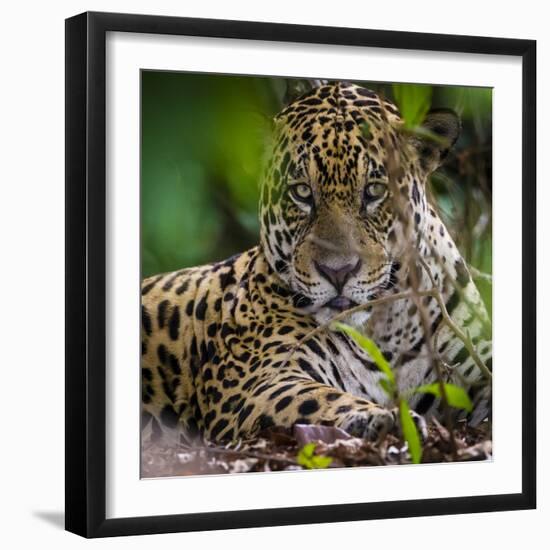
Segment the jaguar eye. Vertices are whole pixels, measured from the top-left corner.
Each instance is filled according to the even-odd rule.
[[[365,201],[370,202],[382,199],[386,195],[387,191],[387,184],[380,182],[370,182],[365,188]]]
[[[289,190],[291,195],[294,200],[303,203],[307,204],[311,204],[313,196],[311,187],[304,183],[299,183],[290,186]]]

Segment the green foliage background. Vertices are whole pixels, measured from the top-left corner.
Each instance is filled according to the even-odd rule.
[[[259,194],[258,185],[269,119],[283,107],[287,89],[301,84],[289,79],[148,71],[142,72],[142,140],[141,193],[142,275],[146,276],[219,260],[246,249],[258,242],[257,206]],[[484,272],[492,274],[492,168],[492,89],[482,88],[407,85],[361,82],[367,87],[398,101],[403,112],[411,112],[411,117],[422,116],[426,108],[451,108],[461,116],[463,127],[461,136],[444,167],[432,176],[430,191],[435,204],[469,264]],[[482,281],[476,281],[488,306],[492,306],[490,286]]]

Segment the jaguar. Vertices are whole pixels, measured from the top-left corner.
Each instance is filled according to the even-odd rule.
[[[429,175],[439,167],[460,133],[460,118],[450,110],[429,111],[423,123],[423,132],[408,132],[395,104],[369,89],[345,81],[322,84],[293,101],[274,117],[269,151],[261,179],[259,245],[226,260],[149,277],[142,281],[142,415],[158,435],[171,428],[219,442],[254,436],[267,427],[317,424],[338,427],[353,435],[373,440],[396,427],[395,409],[382,381],[384,375],[369,354],[343,331],[331,330],[330,322],[335,316],[368,335],[377,345],[395,373],[399,394],[407,396],[417,423],[441,414],[443,406],[438,396],[413,392],[418,385],[434,383],[441,375],[465,388],[475,404],[469,422],[480,423],[490,412],[491,336],[487,329],[488,315],[468,267],[429,198]]]

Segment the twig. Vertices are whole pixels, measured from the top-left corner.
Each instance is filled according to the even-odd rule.
[[[440,292],[436,290],[433,295],[437,302],[441,312],[443,321],[462,342],[464,344],[472,358],[476,364],[480,369],[487,379],[492,380],[492,374],[480,358],[471,339],[468,334],[461,330],[459,326],[453,321],[448,312],[445,304]],[[433,285],[435,283],[429,267],[423,258],[418,257],[419,262],[427,273]]]
[[[447,278],[451,283],[454,289],[460,296],[461,301],[466,304],[472,314],[475,315],[482,324],[485,330],[490,333],[492,330],[492,326],[490,321],[479,314],[479,308],[468,299],[462,288],[451,274],[445,263],[441,259],[439,254],[431,242],[423,237],[423,242],[429,247],[430,253],[434,258],[443,271]]]
[[[365,304],[361,304],[341,312],[333,317],[328,321],[318,326],[307,333],[292,347],[282,366],[286,366],[294,354],[306,341],[330,328],[333,323],[344,319],[350,315],[357,312],[372,308],[372,307],[394,301],[410,299],[413,297],[413,293],[409,291],[397,293],[372,300]],[[429,290],[419,292],[420,297],[429,296],[433,296],[433,292]]]
[[[471,265],[468,265],[468,268],[472,276],[472,278],[476,279],[480,279],[492,284],[492,275],[481,271]]]

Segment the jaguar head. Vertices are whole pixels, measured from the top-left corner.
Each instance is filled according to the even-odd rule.
[[[432,132],[430,139],[402,132],[403,123],[396,106],[366,88],[340,82],[319,87],[293,102],[275,117],[272,149],[262,183],[260,208],[261,224],[261,244],[269,263],[292,293],[295,306],[315,315],[319,321],[325,321],[338,312],[368,302],[390,288],[395,282],[394,274],[407,247],[417,246],[419,236],[424,230],[427,209],[426,182],[430,173],[438,167],[452,143],[457,139],[460,125],[458,117],[449,111],[433,112],[427,116],[423,126]],[[353,320],[358,324],[365,321],[369,315],[362,313]]]

